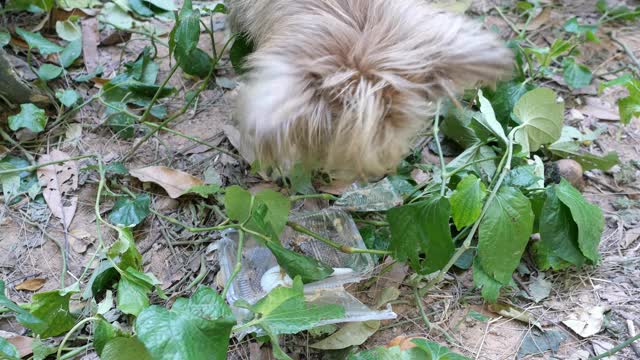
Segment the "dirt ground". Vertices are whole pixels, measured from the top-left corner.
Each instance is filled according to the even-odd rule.
[[[584,196],[604,209],[606,226],[600,248],[602,259],[598,266],[538,274],[532,264],[524,263],[515,275],[520,289],[503,295],[502,300],[526,310],[530,321],[524,322],[496,313],[484,303],[478,290],[474,290],[470,272],[455,273],[424,297],[425,310],[433,327],[428,331],[415,304],[406,269],[399,267],[380,276],[367,288],[359,283],[348,290],[372,304],[380,290],[389,287],[400,288],[401,296],[391,304],[399,318],[383,322],[381,328],[362,347],[369,348],[387,344],[397,336],[429,338],[474,359],[515,359],[527,336],[538,333],[536,326],[557,331],[562,340],[556,354],[528,355],[524,359],[586,359],[624,341],[640,328],[640,184],[638,177],[640,154],[640,119],[635,119],[628,127],[620,124],[616,100],[626,94],[615,87],[598,94],[597,83],[615,78],[611,72],[640,57],[640,26],[635,25],[607,24],[600,31],[600,44],[588,44],[579,59],[595,70],[593,85],[572,93],[560,79],[543,84],[556,90],[566,101],[568,123],[582,130],[605,129],[589,150],[596,155],[617,150],[622,163],[610,172],[592,171],[585,175]],[[66,235],[45,204],[25,201],[11,205],[0,203],[0,276],[6,283],[9,296],[15,301],[28,302],[33,291],[15,289],[27,279],[44,279],[44,285],[39,291],[55,289],[68,285],[86,269],[97,249],[96,218],[94,210],[98,179],[86,172],[79,180],[77,212]],[[180,296],[198,274],[206,273],[202,284],[216,287],[217,253],[209,246],[217,239],[215,234],[192,234],[155,216],[150,216],[137,229],[135,237],[147,269],[157,275],[169,297]],[[165,132],[145,143],[127,164],[129,169],[156,164],[178,169],[222,185],[240,184],[250,187],[259,186],[260,180],[248,173],[246,165],[233,157],[178,136]],[[185,134],[233,151],[237,135],[231,117],[238,80],[225,58],[217,75],[220,86],[212,87],[203,93],[197,106],[172,124],[172,128]],[[36,156],[49,146],[58,146],[70,155],[100,154],[106,163],[121,158],[142,135],[141,127],[135,140],[122,140],[103,124],[103,106],[93,101],[75,116],[51,132],[52,143],[40,142],[26,147]],[[215,211],[190,199],[172,200],[159,188],[125,178],[128,188],[153,193],[152,208],[195,226],[204,226],[215,217]],[[566,19],[574,15],[592,21],[598,17],[594,1],[555,1],[550,13],[528,37],[536,44],[547,47]],[[134,60],[148,41],[142,40],[98,48],[98,59],[105,68],[104,79],[112,76],[122,60]],[[495,2],[474,0],[469,13],[482,19],[488,27],[496,29],[505,37],[513,35],[512,29],[494,9]],[[285,337],[283,347],[297,359],[337,359],[338,354],[317,354],[307,345],[314,340],[305,335]],[[253,341],[245,339],[230,346],[230,359],[269,359],[269,352]],[[586,326],[596,326],[601,330],[584,338],[563,322],[581,313]],[[21,333],[25,330],[11,318],[0,315],[0,330]],[[639,345],[625,349],[610,359],[640,359]],[[527,298],[541,284],[552,287],[549,296],[536,302]],[[159,46],[161,67],[158,78],[163,80],[170,67],[168,52]],[[180,73],[170,82],[178,88],[191,89],[195,83]],[[63,260],[60,244],[68,243],[66,284],[60,283]],[[98,90],[86,82],[76,90],[85,96],[93,94]],[[114,240],[114,232],[103,230],[103,241],[108,244]],[[100,212],[105,215],[114,204],[101,203]],[[79,161],[79,168],[95,164],[89,159]],[[167,104],[171,110],[181,107],[179,100]],[[519,23],[512,13],[506,13],[512,23]],[[202,45],[206,52],[212,45],[205,41]],[[620,43],[625,43],[631,53],[625,52]],[[94,358],[95,354],[84,354],[84,359]],[[628,1],[631,6],[639,5],[637,1]],[[133,39],[146,39],[134,33]],[[617,44],[608,34],[616,35]]]

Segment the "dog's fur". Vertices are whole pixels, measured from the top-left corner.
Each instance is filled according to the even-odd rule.
[[[436,101],[445,96],[452,96],[479,82],[492,82],[511,71],[512,54],[495,35],[465,17],[434,9],[424,0],[228,0],[231,10],[230,18],[233,30],[247,33],[256,46],[256,51],[248,60],[249,73],[239,95],[236,116],[240,124],[244,145],[251,146],[262,165],[275,165],[286,170],[298,162],[327,172],[337,178],[348,179],[377,177],[393,171],[409,150],[412,140],[420,130],[426,127],[434,113]]]

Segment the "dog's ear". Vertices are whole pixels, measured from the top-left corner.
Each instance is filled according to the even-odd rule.
[[[429,97],[434,98],[445,96],[452,96],[461,92],[465,89],[480,84],[491,84],[512,74],[513,64],[513,53],[495,33],[482,29],[480,24],[468,18],[453,14],[442,12],[436,12],[432,18],[428,21],[431,32],[428,37],[430,41],[427,59],[430,64],[426,81],[428,88]]]

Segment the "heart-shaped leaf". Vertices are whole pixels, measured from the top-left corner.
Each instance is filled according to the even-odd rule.
[[[539,88],[529,92],[521,97],[515,106],[514,113],[516,119],[520,125],[518,130],[515,133],[515,139],[516,143],[522,145],[524,152],[535,152],[543,145],[551,144],[560,138],[562,130],[562,126],[564,118],[564,102],[557,102],[557,95],[553,90],[545,88]]]
[[[36,133],[42,132],[45,129],[48,119],[43,110],[30,103],[26,104],[20,104],[21,110],[17,115],[9,116],[8,120],[10,129],[15,131],[21,128],[26,128]]]

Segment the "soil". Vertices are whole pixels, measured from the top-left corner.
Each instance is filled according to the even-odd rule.
[[[606,225],[600,248],[602,258],[599,265],[542,274],[525,263],[515,275],[520,289],[505,293],[500,300],[526,310],[534,321],[526,323],[492,312],[473,285],[470,272],[456,272],[422,299],[431,327],[427,328],[417,307],[406,269],[398,268],[377,277],[369,287],[354,285],[348,289],[367,304],[373,304],[381,290],[390,287],[399,288],[401,295],[392,305],[399,318],[382,322],[381,327],[361,348],[371,348],[387,344],[398,336],[428,338],[474,359],[515,359],[526,335],[537,333],[536,325],[562,333],[566,337],[555,354],[527,355],[524,359],[586,359],[600,349],[620,344],[640,328],[640,188],[636,161],[640,158],[640,119],[634,119],[627,127],[620,124],[616,101],[626,95],[623,89],[611,88],[598,95],[597,84],[615,78],[611,72],[625,65],[640,66],[607,34],[614,33],[618,41],[627,45],[636,58],[640,57],[640,27],[636,24],[606,24],[599,31],[601,42],[588,44],[578,59],[595,70],[593,86],[571,92],[560,78],[543,84],[556,90],[566,100],[569,123],[581,130],[606,129],[588,150],[597,155],[616,150],[622,162],[611,172],[591,171],[585,174],[584,196],[604,210]],[[96,266],[91,261],[98,248],[95,206],[98,179],[95,172],[81,170],[77,209],[71,226],[65,231],[44,203],[25,201],[14,204],[0,203],[0,276],[6,283],[8,297],[18,302],[28,302],[34,291],[15,289],[24,281],[35,278],[46,280],[39,292],[69,286],[87,268]],[[147,271],[155,273],[170,298],[189,294],[189,284],[200,274],[206,274],[200,283],[217,288],[218,255],[208,246],[216,241],[216,233],[192,234],[151,214],[134,232]],[[238,183],[248,187],[258,186],[262,181],[247,171],[247,164],[212,148],[167,132],[162,132],[144,144],[126,164],[129,169],[152,165],[164,165],[225,186]],[[37,157],[56,145],[70,155],[100,154],[106,164],[123,157],[142,136],[142,126],[133,140],[123,140],[104,125],[104,108],[94,101],[39,141],[30,143],[25,149]],[[232,119],[232,106],[240,78],[235,75],[228,60],[224,57],[217,75],[224,87],[212,86],[203,92],[197,105],[171,125],[172,129],[233,152],[237,134]],[[192,198],[170,199],[161,188],[126,177],[120,180],[134,191],[152,193],[152,208],[192,226],[207,226],[216,220],[215,210]],[[568,18],[578,16],[585,21],[596,21],[595,2],[578,0],[559,2],[543,1],[551,10],[549,17],[528,38],[539,46],[548,46]],[[149,39],[134,33],[130,42],[98,47],[98,60],[105,69],[103,78],[110,78],[123,62],[135,60]],[[601,306],[606,308],[602,329],[594,335],[583,338],[562,322],[581,309],[590,310]],[[469,11],[505,37],[513,36],[513,30],[494,9],[495,4],[509,2],[474,0]],[[314,340],[305,334],[283,338],[282,345],[296,359],[330,359],[337,354],[315,352],[307,346]],[[268,346],[246,338],[232,342],[229,359],[271,359]],[[550,295],[537,303],[522,295],[531,290],[541,276],[552,285]],[[178,71],[170,83],[184,94],[199,84]],[[164,79],[171,66],[166,48],[158,45],[159,79]],[[11,318],[0,315],[0,330],[21,334],[26,331]],[[640,359],[639,346],[624,349],[616,355],[618,359]],[[77,85],[77,91],[85,97],[97,93],[92,83]],[[113,242],[116,235],[103,227],[101,237],[105,245]],[[179,97],[165,103],[170,112],[180,108],[183,100]],[[70,138],[59,135],[78,125],[82,135]],[[99,213],[105,217],[113,203],[102,202]],[[505,14],[514,25],[522,23],[512,11]],[[79,161],[79,169],[96,163],[91,159]],[[60,283],[64,257],[66,262],[65,284]],[[215,35],[219,47],[224,39],[223,31]],[[95,354],[87,353],[78,358],[95,359]],[[204,51],[211,47],[211,41],[202,41]],[[52,87],[66,86],[62,79]],[[638,1],[628,1],[630,6],[638,6]],[[18,25],[25,20],[15,19]]]

